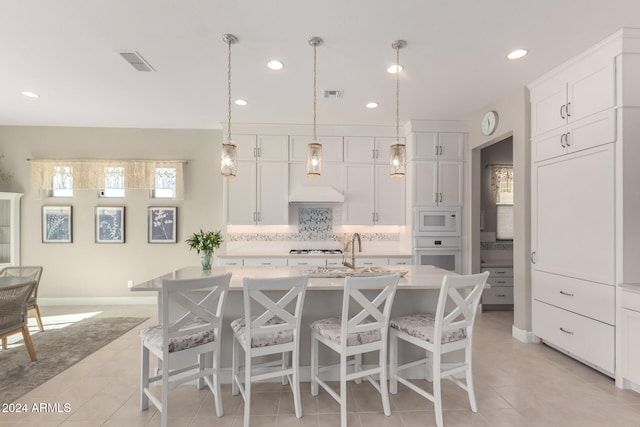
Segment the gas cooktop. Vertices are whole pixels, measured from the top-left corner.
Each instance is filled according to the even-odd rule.
[[[344,252],[340,249],[291,249],[289,253],[295,255],[339,255]]]

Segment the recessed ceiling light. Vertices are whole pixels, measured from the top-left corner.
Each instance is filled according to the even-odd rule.
[[[395,64],[387,68],[387,72],[390,73],[396,73],[403,70],[403,67],[404,66]]]
[[[281,61],[277,60],[272,60],[267,63],[268,68],[269,68],[272,70],[281,70],[284,68],[284,64]]]
[[[32,98],[38,98],[40,97],[39,94],[33,92],[27,91],[22,91],[21,94],[27,97]]]
[[[378,103],[374,102],[370,102],[366,104],[366,107],[370,109],[373,109],[378,107]]]
[[[525,49],[516,49],[508,54],[507,57],[508,59],[512,60],[519,59],[527,55],[528,51]]]
[[[246,100],[242,99],[237,99],[235,102],[236,105],[241,106],[245,106],[249,103]]]

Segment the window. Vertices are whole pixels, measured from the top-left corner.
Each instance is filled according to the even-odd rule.
[[[491,165],[491,186],[493,191],[496,204],[513,204],[513,169],[512,165]]]
[[[153,198],[176,198],[176,183],[177,173],[176,168],[155,168],[155,188],[153,192]]]
[[[101,197],[112,197],[121,198],[125,196],[125,184],[124,167],[105,167],[105,177],[104,190],[100,193]]]
[[[68,166],[55,166],[54,169],[52,197],[73,197],[73,179],[72,168]]]

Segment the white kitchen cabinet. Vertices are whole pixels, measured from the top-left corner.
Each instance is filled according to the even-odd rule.
[[[532,136],[539,135],[602,111],[612,108],[616,105],[615,59],[611,56],[601,55],[582,59],[574,64],[565,72],[530,87],[531,93],[531,130]]]
[[[504,267],[490,267],[481,269],[482,273],[486,271],[490,273],[487,283],[490,285],[490,288],[484,290],[481,302],[483,311],[490,309],[513,309],[513,266],[506,266]]]
[[[615,222],[614,209],[615,189],[614,148],[611,143],[598,147],[532,164],[532,266],[534,270],[547,272],[610,285],[614,285],[615,263]]]
[[[278,161],[285,162],[289,160],[288,143],[288,136],[284,135],[232,135],[232,139],[236,145],[237,149],[237,154],[238,160],[271,161]]]
[[[412,147],[411,160],[458,160],[462,161],[464,158],[464,146],[465,134],[461,132],[417,132],[412,135]]]
[[[18,193],[0,192],[0,268],[13,265],[20,265],[20,201],[23,194]]]
[[[251,267],[260,266],[287,266],[287,257],[245,257],[243,263],[244,266],[253,266]]]
[[[349,225],[404,225],[406,220],[405,215],[405,178],[391,177],[389,166],[390,146],[398,140],[394,138],[383,137],[379,138],[369,137],[344,137],[345,172],[344,177],[345,202],[343,208],[343,223]]]
[[[413,163],[413,206],[463,206],[463,176],[464,164],[460,161],[434,160],[432,161],[417,161]]]
[[[237,161],[237,177],[225,180],[227,200],[227,223],[234,225],[247,225],[251,224],[266,225],[280,225],[288,223],[288,163],[272,162],[255,162]]]
[[[620,326],[622,339],[621,347],[622,357],[622,369],[625,382],[631,382],[630,386],[637,391],[640,391],[640,358],[640,286],[634,285],[634,290],[622,289],[621,313],[622,323]]]
[[[335,137],[321,136],[317,139],[322,145],[322,157],[323,167],[326,162],[343,162],[343,137]],[[295,162],[306,162],[307,160],[308,144],[312,141],[312,136],[290,136],[289,141],[290,146],[289,150],[290,156],[290,161]]]
[[[609,110],[586,118],[532,139],[532,161],[539,161],[575,152],[597,146],[613,142],[616,140],[616,121],[615,110]]]

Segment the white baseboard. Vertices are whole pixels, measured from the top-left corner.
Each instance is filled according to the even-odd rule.
[[[154,297],[80,297],[58,298],[46,298],[38,297],[38,306],[63,306],[67,305],[71,306],[78,305],[148,305],[157,305],[157,297],[153,296]]]
[[[538,343],[539,339],[530,331],[523,330],[518,328],[514,325],[512,325],[512,337],[524,343]]]

